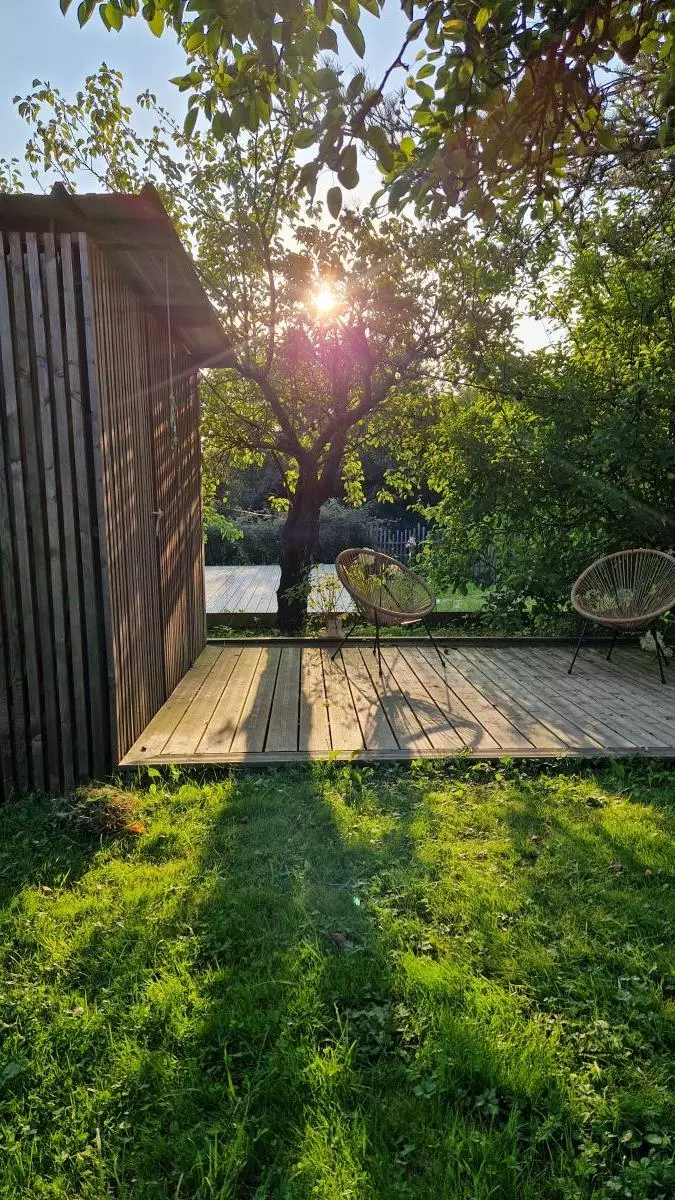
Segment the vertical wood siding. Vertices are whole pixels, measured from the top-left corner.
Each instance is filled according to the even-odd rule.
[[[0,234],[0,795],[30,788],[54,790],[102,773],[124,755],[202,649],[204,641],[204,583],[201,523],[199,415],[194,368],[174,338],[170,349],[167,325],[147,311],[119,274],[84,235]],[[172,437],[169,363],[173,367],[176,437]]]
[[[14,789],[68,787],[77,779],[101,772],[110,760],[110,741],[104,715],[108,710],[103,593],[92,452],[90,395],[81,377],[83,314],[78,239],[40,235],[0,234],[0,794],[7,795]]]
[[[185,352],[168,335],[168,324],[149,313],[100,251],[89,242],[86,248],[89,269],[83,273],[84,288],[91,287],[97,362],[90,368],[98,380],[101,403],[102,501],[101,520],[106,524],[111,586],[111,657],[115,671],[114,692],[117,700],[115,756],[121,759],[200,652],[205,640],[203,549],[201,518],[199,416],[195,373]],[[172,409],[176,409],[176,439],[172,435]],[[174,406],[169,397],[172,374]]]

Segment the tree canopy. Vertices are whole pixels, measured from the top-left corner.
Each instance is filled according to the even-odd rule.
[[[501,300],[513,273],[509,255],[494,243],[475,237],[461,219],[432,223],[393,216],[380,220],[370,212],[344,211],[334,226],[322,222],[322,205],[309,199],[295,185],[294,142],[302,103],[277,111],[271,125],[220,142],[210,129],[184,134],[146,93],[138,100],[156,116],[151,133],[141,137],[131,109],[121,101],[122,76],[104,66],[71,101],[40,82],[18,107],[34,129],[26,154],[37,175],[52,174],[71,187],[84,171],[102,187],[134,191],[150,178],[158,185],[184,237],[192,244],[197,267],[218,311],[232,349],[227,359],[203,378],[205,463],[212,478],[224,479],[232,465],[272,458],[279,470],[279,503],[287,506],[288,517],[281,548],[281,595],[303,586],[317,537],[320,506],[341,487],[354,499],[359,499],[360,448],[371,421],[384,407],[398,414],[398,426],[431,409],[443,383],[458,383],[480,367],[487,346],[498,344],[511,322],[510,308]]]
[[[650,174],[632,178],[630,187],[600,189],[589,203],[583,220],[568,224],[564,244],[539,282],[537,310],[559,334],[549,350],[527,355],[514,353],[512,346],[486,356],[487,387],[454,389],[443,396],[434,436],[409,436],[395,447],[398,464],[391,486],[417,500],[437,530],[428,565],[441,585],[465,586],[473,564],[489,551],[496,565],[496,587],[489,600],[492,607],[518,622],[526,609],[535,623],[566,609],[571,581],[597,555],[633,545],[673,548],[675,534],[675,186]]]
[[[400,0],[406,29],[400,47],[379,79],[369,80],[364,69],[347,73],[335,58],[342,42],[367,61],[368,40],[379,35],[367,18],[386,18],[394,0],[340,0],[146,0],[80,0],[58,0],[64,14],[73,7],[82,26],[97,12],[110,31],[120,31],[128,19],[142,18],[156,37],[172,28],[184,48],[188,67],[175,84],[189,96],[185,132],[191,134],[201,112],[219,139],[269,123],[275,104],[305,98],[303,121],[296,134],[296,149],[312,152],[303,166],[303,184],[312,189],[321,166],[335,173],[331,210],[337,215],[343,191],[359,184],[359,155],[375,156],[392,209],[410,200],[437,217],[451,204],[492,223],[500,210],[529,206],[539,214],[560,205],[566,163],[672,147],[675,142],[675,25],[670,0],[538,0],[433,0],[427,3]],[[652,107],[649,126],[621,140],[615,130],[615,95],[626,72],[640,82]]]

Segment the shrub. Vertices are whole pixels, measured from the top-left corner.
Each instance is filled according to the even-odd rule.
[[[274,564],[279,562],[279,551],[282,532],[286,514],[268,513],[253,513],[240,511],[233,514],[229,520],[221,518],[237,532],[236,540],[214,523],[206,525],[206,565],[253,564]],[[373,520],[374,505],[368,504],[359,509],[348,508],[335,500],[329,500],[321,511],[319,540],[315,557],[316,562],[333,562],[340,551],[349,547],[367,544],[369,523]]]

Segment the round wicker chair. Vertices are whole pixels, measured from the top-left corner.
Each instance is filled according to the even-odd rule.
[[[395,559],[381,552],[366,548],[344,550],[339,554],[335,564],[337,575],[356,607],[356,617],[344,638],[332,656],[336,656],[360,621],[375,624],[376,634],[374,652],[377,657],[379,670],[381,674],[380,628],[384,626],[408,625],[422,622],[443,664],[443,657],[427,623],[427,617],[435,609],[436,599],[428,586],[418,575]]]
[[[607,659],[611,657],[619,630],[646,630],[655,619],[675,606],[675,558],[661,551],[650,549],[634,549],[618,552],[598,559],[581,574],[572,587],[571,598],[572,605],[585,620],[568,673],[571,673],[585,635],[588,622],[592,621],[613,631],[613,637]],[[665,656],[655,635],[656,654],[662,683],[666,682],[664,671]]]

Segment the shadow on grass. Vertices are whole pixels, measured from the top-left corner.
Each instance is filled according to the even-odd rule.
[[[129,852],[110,849],[87,865],[73,847],[77,876],[66,879],[41,925],[37,898],[29,898],[15,936],[14,965],[22,1024],[37,1031],[24,1042],[25,1068],[10,1080],[4,1120],[35,1135],[9,1144],[3,1196],[112,1196],[145,1200],[185,1197],[387,1200],[397,1196],[521,1200],[621,1195],[626,1161],[647,1156],[639,1196],[656,1198],[663,1183],[658,1150],[666,1118],[660,1066],[647,1071],[649,1057],[661,1054],[660,976],[652,970],[642,991],[630,982],[638,960],[657,957],[664,936],[652,833],[613,829],[604,818],[612,806],[588,808],[592,771],[572,779],[481,764],[397,767],[319,766],[180,781],[145,797],[148,834]],[[602,909],[634,934],[632,943],[599,919]],[[639,997],[627,1010],[621,991]],[[622,873],[606,872],[617,855]]]

